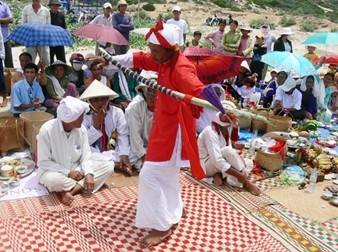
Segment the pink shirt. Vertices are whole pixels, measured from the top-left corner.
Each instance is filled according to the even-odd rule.
[[[218,52],[219,53],[224,53],[224,52],[221,46],[222,38],[223,40],[224,31],[222,32],[219,30],[216,31],[211,33],[210,33],[206,36],[204,38],[207,42],[212,43],[216,44],[215,45],[214,51]]]

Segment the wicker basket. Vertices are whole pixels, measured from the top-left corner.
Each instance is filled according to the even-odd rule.
[[[289,132],[292,126],[292,119],[291,117],[283,116],[279,116],[275,115],[269,117],[269,123],[267,126],[266,132],[279,131],[284,132]]]
[[[260,150],[257,150],[255,159],[258,164],[263,168],[270,171],[276,171],[282,168],[283,166],[284,161],[283,160],[280,152],[275,153],[271,154],[264,152]],[[268,133],[264,135],[263,134],[262,139],[270,137],[278,141],[286,142],[285,138],[276,134],[272,133]],[[288,149],[286,143],[285,143],[284,148],[284,153],[286,154]]]
[[[3,116],[5,117],[0,117],[0,151],[3,152],[7,152],[8,150],[17,149],[23,149],[24,145],[24,122],[21,118],[17,118],[12,116]]]
[[[267,128],[267,123],[261,121],[254,118],[252,120],[252,129],[253,131],[257,129],[259,132],[264,133],[266,132]],[[263,116],[267,118],[269,118],[270,114],[268,111],[264,110],[254,110],[253,113],[256,114]]]
[[[33,124],[36,122],[45,122],[54,118],[54,116],[46,112],[38,111],[31,111],[33,112],[29,112],[21,113],[20,116],[24,121],[25,127],[25,132],[24,137],[25,135],[26,143],[31,147],[32,147],[32,143],[36,141],[35,137],[33,140]]]

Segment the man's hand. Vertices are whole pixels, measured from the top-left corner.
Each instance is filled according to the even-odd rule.
[[[132,167],[130,163],[129,158],[127,155],[121,155],[120,158],[120,164],[121,170],[122,170],[128,174],[130,177],[132,174]]]
[[[68,177],[69,177],[74,180],[79,181],[84,178],[84,175],[79,171],[70,171],[68,175]]]
[[[92,174],[88,174],[85,176],[84,187],[89,193],[92,193],[94,189],[94,185],[95,185],[93,176]]]
[[[240,120],[238,116],[233,112],[231,111],[229,111],[224,114],[220,114],[220,121],[227,123],[231,123],[233,127],[238,128]]]
[[[35,108],[39,108],[41,106],[42,102],[42,100],[38,98],[36,98],[33,103],[33,104]]]
[[[96,129],[100,129],[101,125],[107,114],[105,110],[103,108],[97,113],[93,113],[93,125]]]

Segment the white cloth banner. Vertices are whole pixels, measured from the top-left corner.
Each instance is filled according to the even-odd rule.
[[[7,194],[1,197],[0,196],[0,201],[9,200],[13,200],[31,197],[41,196],[45,195],[49,195],[49,191],[43,186],[38,182],[37,173],[35,170],[33,173],[26,177],[21,179],[21,184],[15,187],[11,186],[10,187]]]

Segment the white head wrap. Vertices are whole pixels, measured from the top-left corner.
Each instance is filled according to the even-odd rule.
[[[72,122],[76,120],[84,113],[90,112],[89,111],[89,104],[71,96],[67,96],[67,97],[62,99],[57,109],[57,118],[66,123],[68,123]]]
[[[163,30],[158,31],[167,41],[170,45],[175,46],[175,44],[178,44],[179,39],[179,29],[176,25],[168,24],[163,24]],[[151,34],[147,40],[151,43],[154,44],[158,45],[162,45],[159,41],[154,33],[151,33]]]

